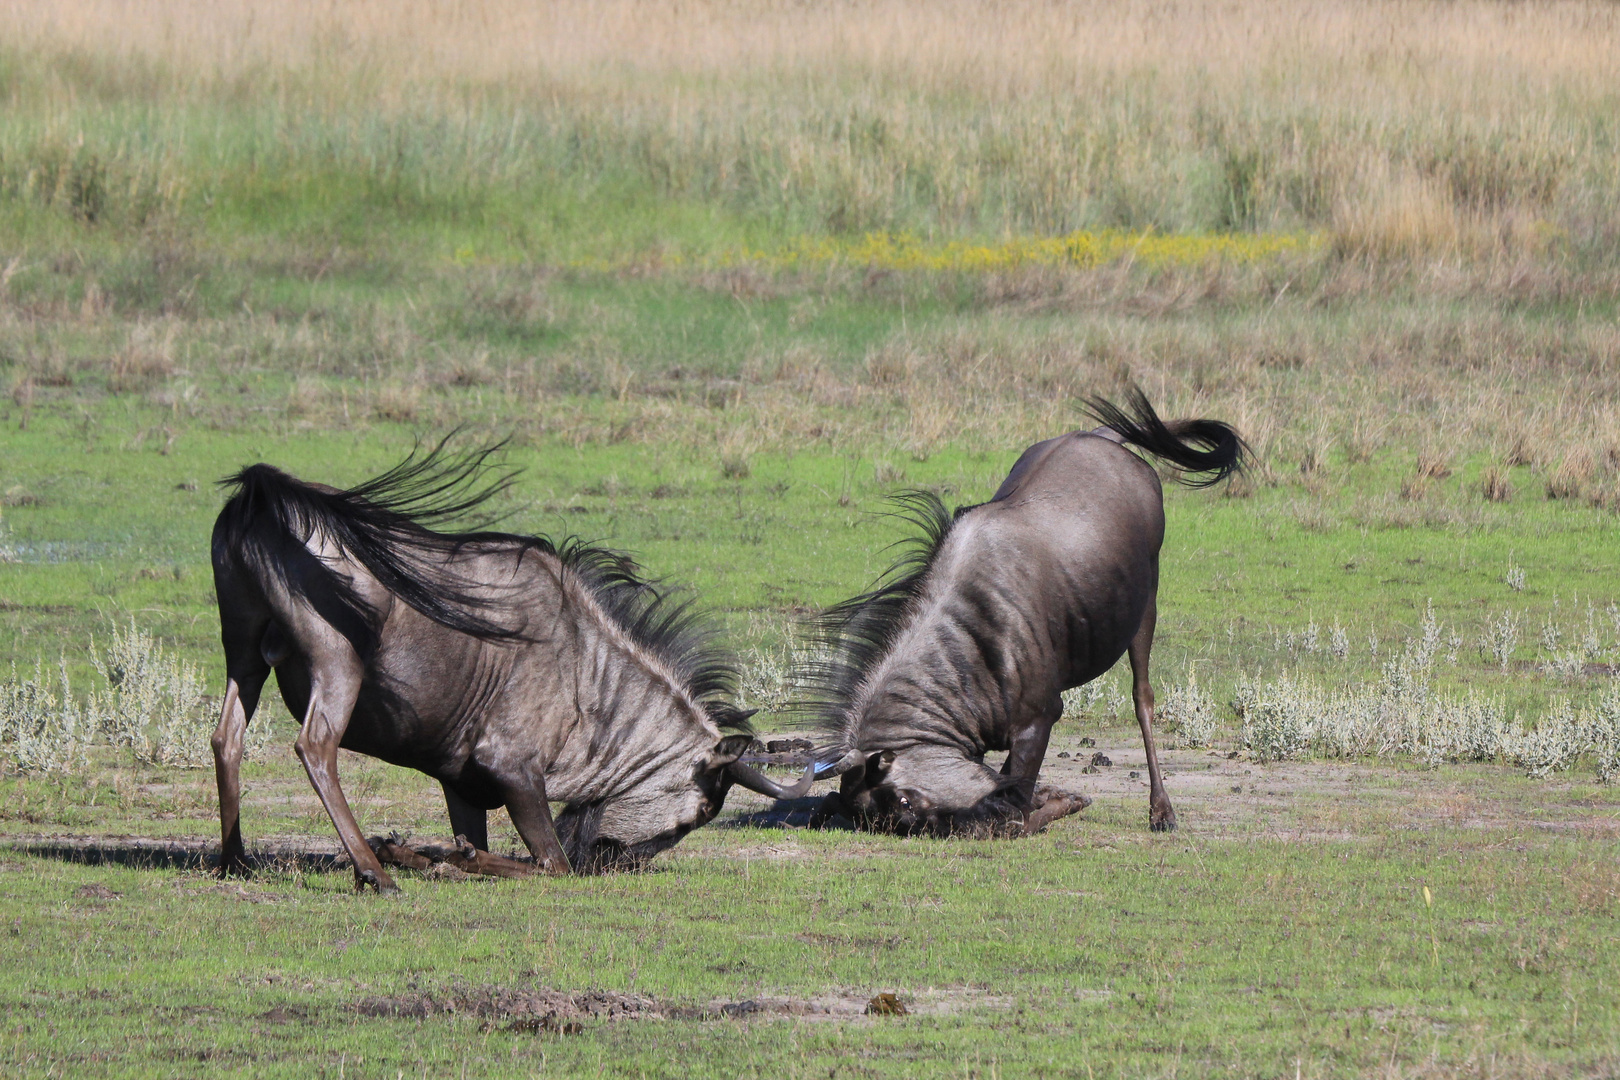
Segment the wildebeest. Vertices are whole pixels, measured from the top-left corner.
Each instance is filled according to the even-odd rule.
[[[494,448],[455,455],[441,445],[347,491],[300,481],[269,465],[253,465],[222,482],[234,491],[214,525],[212,556],[228,679],[221,720],[213,738],[222,825],[222,871],[247,869],[239,822],[242,737],[272,668],[287,707],[303,724],[294,747],[354,866],[357,886],[395,887],[362,835],[339,784],[336,768],[340,746],[421,771],[441,781],[454,831],[487,848],[487,811],[503,805],[540,868],[555,873],[630,867],[646,861],[716,815],[734,781],[773,797],[794,797],[808,788],[810,774],[789,790],[737,761],[751,740],[746,715],[723,701],[733,672],[693,608],[641,578],[629,558],[588,544],[487,531],[455,533],[430,529],[472,511],[511,482],[510,474],[475,491],[472,486]],[[567,804],[554,824],[547,801]]]
[[[816,821],[842,814],[865,828],[929,834],[1032,832],[1090,802],[1036,785],[1053,726],[1062,714],[1061,692],[1101,676],[1129,651],[1135,709],[1145,745],[1150,786],[1150,825],[1156,831],[1173,829],[1177,821],[1161,777],[1152,730],[1154,698],[1148,677],[1164,520],[1162,487],[1154,468],[1124,446],[1134,445],[1185,470],[1183,481],[1199,487],[1217,482],[1241,467],[1246,446],[1230,426],[1210,419],[1162,422],[1140,390],[1131,391],[1128,412],[1102,399],[1088,403],[1104,426],[1043,441],[1025,450],[989,503],[948,512],[936,495],[915,491],[899,498],[924,531],[919,542],[872,591],[830,609],[821,622],[828,659],[812,672],[814,722],[824,736],[820,776],[842,775],[841,789],[823,799]],[[983,761],[987,751],[1009,751],[999,772]]]

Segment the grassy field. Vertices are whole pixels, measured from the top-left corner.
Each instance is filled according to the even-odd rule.
[[[1620,741],[1620,181],[1620,13],[1602,3],[995,4],[287,3],[29,2],[0,11],[0,713],[28,694],[56,695],[51,732],[125,707],[97,668],[129,633],[170,664],[171,727],[115,749],[91,727],[55,758],[0,722],[0,889],[0,1063],[17,1075],[334,1075],[1602,1076],[1620,1069],[1620,972],[1612,958],[1620,795],[1595,779]],[[451,428],[510,441],[509,528],[611,541],[714,608],[743,659],[742,699],[780,730],[799,618],[866,586],[906,527],[881,513],[889,492],[927,486],[954,504],[986,499],[1024,445],[1083,424],[1077,401],[1137,382],[1167,414],[1227,418],[1258,454],[1247,476],[1216,492],[1170,489],[1155,667],[1180,833],[1150,835],[1120,671],[1073,698],[1048,762],[1052,780],[1098,796],[1089,812],[1023,843],[905,841],[803,829],[809,803],[772,809],[746,795],[644,874],[555,883],[440,882],[404,875],[402,898],[354,897],[278,706],[260,712],[243,821],[248,837],[289,860],[239,887],[180,864],[132,865],[132,840],[206,841],[217,829],[203,742],[221,686],[207,541],[221,476],[260,459],[333,484],[362,479]],[[347,755],[344,780],[365,830],[444,839],[444,813],[424,778]],[[1508,734],[1463,744],[1446,724],[1489,716]],[[1348,747],[1332,732],[1359,708],[1383,725]],[[912,1016],[865,1017],[876,993],[898,992]],[[1088,738],[1116,764],[1087,775]]]

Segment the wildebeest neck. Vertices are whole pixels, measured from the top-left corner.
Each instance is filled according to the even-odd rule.
[[[565,733],[547,777],[549,795],[557,801],[594,801],[613,797],[646,783],[659,783],[658,773],[674,771],[667,781],[690,782],[693,763],[722,737],[719,728],[682,676],[663,658],[639,642],[605,611],[588,584],[565,572],[562,581],[565,613],[576,618],[560,620],[570,625],[566,648],[574,656],[571,685],[561,688],[566,701],[562,727]]]
[[[922,744],[952,746],[970,758],[1007,747],[1008,720],[1030,701],[1055,693],[1054,687],[1029,685],[1029,673],[1052,669],[1043,659],[1064,643],[1054,640],[1052,628],[1032,622],[1015,604],[1024,571],[1015,548],[998,542],[994,517],[998,508],[993,504],[964,513],[941,545],[890,649],[871,671],[850,702],[852,744],[871,750]],[[985,548],[1007,548],[1002,561],[984,559]]]

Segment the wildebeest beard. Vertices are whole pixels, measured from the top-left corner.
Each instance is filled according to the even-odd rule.
[[[629,847],[618,841],[598,836],[604,807],[601,801],[570,805],[555,819],[555,830],[575,873],[597,873],[638,869],[660,851],[672,845],[678,837],[660,845],[656,840]]]

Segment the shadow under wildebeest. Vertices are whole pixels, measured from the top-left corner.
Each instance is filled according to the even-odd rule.
[[[1153,737],[1149,659],[1155,626],[1159,555],[1165,528],[1162,487],[1154,468],[1126,447],[1135,446],[1183,470],[1183,483],[1213,485],[1241,467],[1246,447],[1232,427],[1212,419],[1161,421],[1141,391],[1132,389],[1126,411],[1101,398],[1088,403],[1103,426],[1050,439],[1026,449],[989,502],[951,512],[929,491],[897,496],[924,535],[874,590],[832,608],[822,618],[824,660],[810,671],[812,722],[824,740],[817,778],[841,776],[840,790],[825,797],[814,818],[818,825],[842,816],[862,828],[906,834],[1027,835],[1089,805],[1091,799],[1037,783],[1052,731],[1063,711],[1062,692],[1095,679],[1129,653],[1135,709],[1146,751],[1151,826],[1156,832],[1176,828],[1175,813],[1165,789]],[[989,751],[1009,752],[999,771],[984,761]]]
[[[628,557],[584,543],[488,531],[442,532],[428,528],[476,510],[512,483],[511,473],[473,491],[494,448],[449,455],[443,444],[349,490],[302,482],[268,465],[252,465],[224,482],[234,490],[216,522],[211,549],[228,677],[222,715],[213,739],[222,833],[220,868],[226,873],[250,870],[240,828],[243,735],[272,669],[285,705],[303,723],[294,747],[353,864],[357,887],[395,888],[383,862],[414,866],[421,855],[392,840],[365,840],[338,781],[337,750],[345,748],[428,774],[441,782],[458,845],[475,870],[506,875],[636,868],[716,816],[735,782],[771,797],[799,797],[810,787],[810,769],[797,785],[780,785],[739,760],[753,742],[747,715],[726,702],[735,672],[694,610],[640,577]],[[487,854],[487,811],[504,806],[535,863],[533,867]],[[554,822],[547,802],[566,804]]]
[[[79,838],[19,839],[8,842],[4,848],[18,854],[90,866],[108,865],[140,869],[212,870],[218,868],[219,856],[212,841],[169,838],[118,837],[114,838]],[[255,871],[283,871],[328,872],[349,866],[348,855],[338,846],[325,850],[314,849],[306,843],[257,845],[243,856],[248,867]]]

